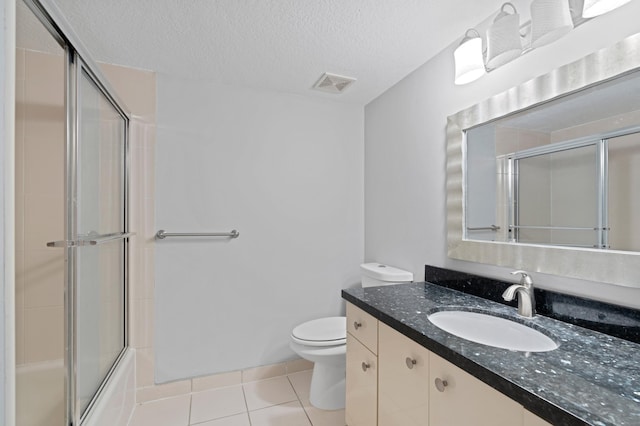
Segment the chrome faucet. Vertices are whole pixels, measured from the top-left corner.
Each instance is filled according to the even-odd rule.
[[[511,272],[512,275],[521,274],[521,279],[519,284],[514,284],[507,288],[502,295],[502,296],[505,301],[512,301],[518,293],[518,314],[522,316],[530,318],[535,315],[535,299],[534,294],[533,281],[526,271],[518,270]]]

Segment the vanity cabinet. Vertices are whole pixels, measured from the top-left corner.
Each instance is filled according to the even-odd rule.
[[[523,407],[507,397],[461,369],[431,352],[429,360],[429,382],[431,386],[429,421],[430,426],[472,425],[481,426],[504,426],[523,425]]]
[[[346,401],[345,418],[348,426],[375,426],[377,422],[378,376],[378,320],[355,306],[347,303],[347,344],[346,367]]]
[[[345,414],[347,426],[467,426],[552,426],[525,409],[521,405],[454,365],[356,307],[347,302],[347,331],[346,402]]]

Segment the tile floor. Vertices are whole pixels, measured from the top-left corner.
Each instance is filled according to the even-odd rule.
[[[311,369],[283,376],[226,387],[213,389],[145,403],[136,406],[129,426],[188,426],[192,425],[205,426],[345,426],[344,410],[326,411],[313,408],[309,402],[309,386],[311,378]]]

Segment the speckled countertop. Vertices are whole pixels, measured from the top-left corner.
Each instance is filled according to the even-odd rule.
[[[515,308],[430,283],[414,283],[379,287],[345,289],[342,293],[343,298],[364,310],[386,324],[498,390],[550,423],[558,425],[640,425],[640,344],[635,343],[539,315],[532,319],[526,319],[518,316]],[[549,335],[559,344],[559,348],[550,352],[524,353],[482,345],[451,335],[432,324],[427,317],[431,312],[458,306],[466,310],[485,311],[529,325]]]

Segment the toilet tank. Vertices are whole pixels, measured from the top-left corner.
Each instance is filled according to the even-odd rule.
[[[413,281],[413,274],[410,272],[386,265],[378,263],[366,263],[360,265],[361,269],[362,277],[361,279],[362,287],[368,287],[388,285],[404,283],[408,283]]]

